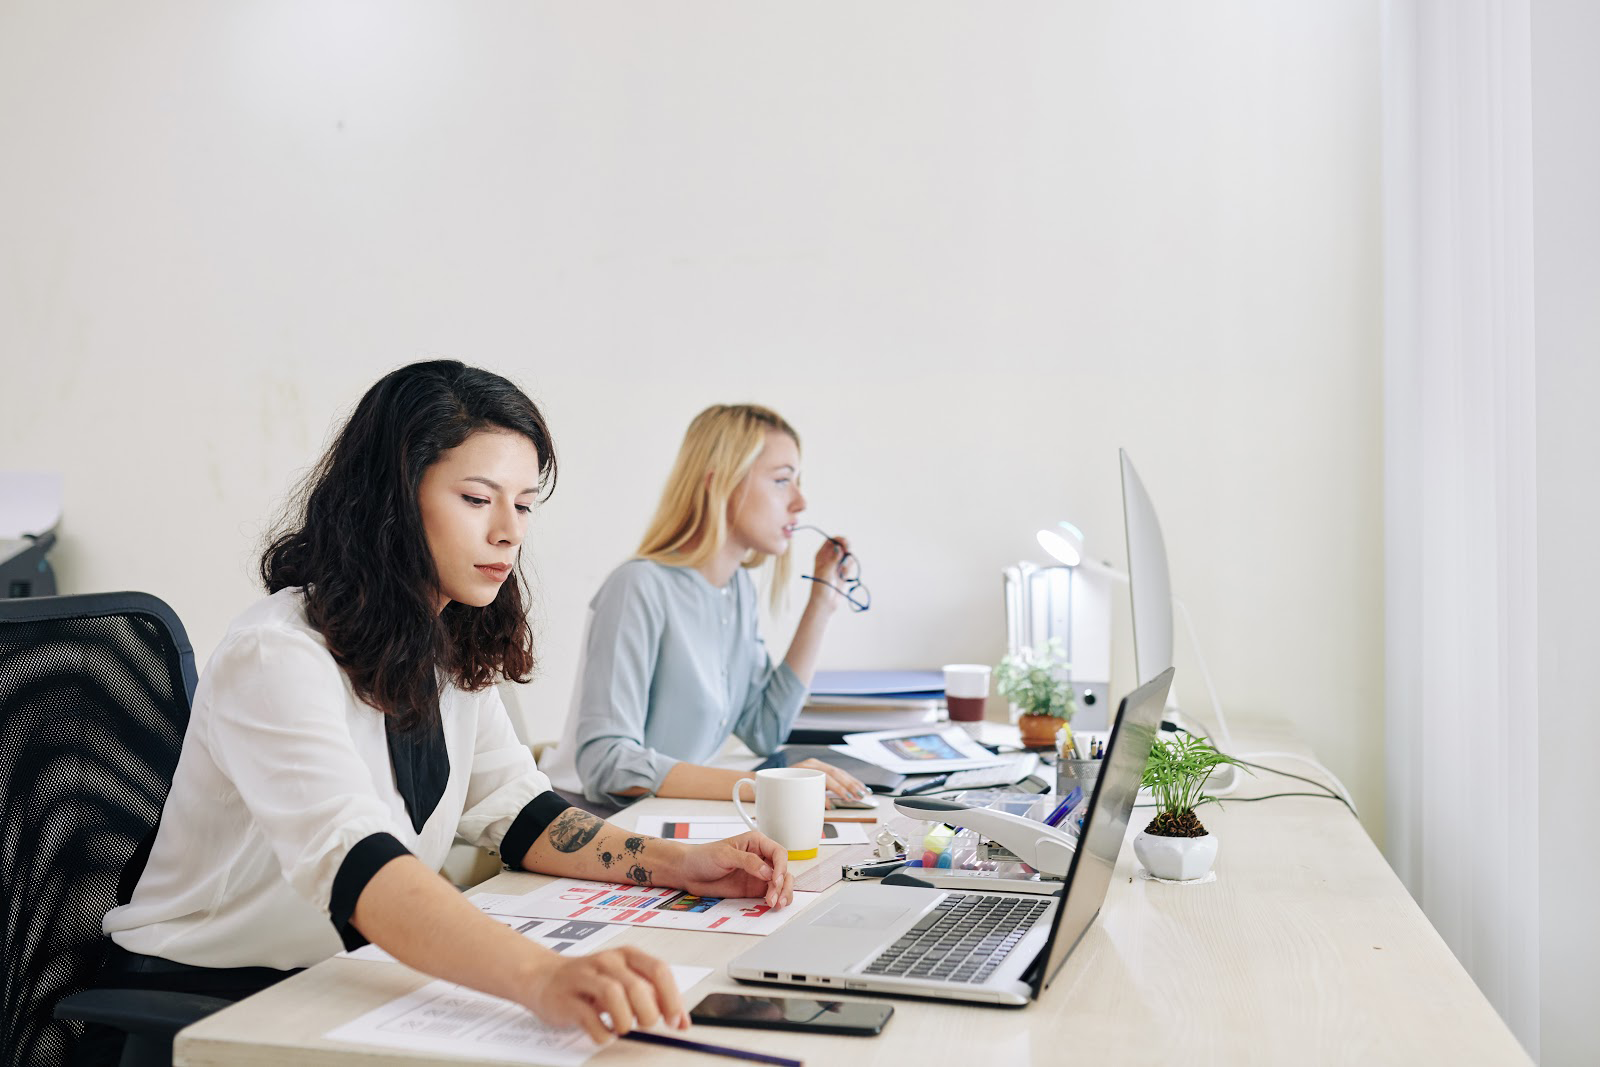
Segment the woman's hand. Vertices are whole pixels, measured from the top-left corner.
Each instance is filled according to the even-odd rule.
[[[792,765],[797,768],[821,770],[826,775],[825,792],[844,799],[863,799],[870,795],[870,789],[863,783],[848,773],[813,757]],[[825,796],[825,806],[832,807],[832,800]]]
[[[839,573],[839,565],[849,550],[849,543],[846,537],[841,536],[824,540],[815,556],[812,575],[816,580],[812,582],[811,601],[833,609],[845,600],[841,592],[846,585]]]
[[[682,854],[673,870],[677,886],[697,895],[724,898],[763,898],[768,907],[779,908],[791,903],[793,895],[793,878],[788,869],[787,852],[769,838],[756,831],[747,832],[715,843],[684,846]]]
[[[616,1035],[664,1021],[670,1026],[683,1030],[690,1024],[668,964],[636,948],[626,946],[582,956],[556,956],[553,962],[538,970],[515,999],[551,1026],[580,1025],[597,1044],[605,1045]],[[602,1011],[610,1016],[610,1026],[601,1017]]]

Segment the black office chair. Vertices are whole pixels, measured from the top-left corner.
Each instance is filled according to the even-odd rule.
[[[214,998],[140,990],[87,990],[103,964],[109,943],[100,931],[103,914],[130,894],[144,863],[177,764],[196,680],[193,653],[182,625],[167,604],[143,593],[116,593],[0,601],[0,857],[0,914],[5,948],[0,967],[0,1067],[61,1067],[69,1062],[85,1022],[114,1026],[130,1033],[123,1064],[168,1062],[176,1030],[227,1004]]]

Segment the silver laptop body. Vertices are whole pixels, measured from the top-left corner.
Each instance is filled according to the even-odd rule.
[[[743,982],[880,993],[1015,1006],[1029,1004],[1052,979],[1100,910],[1123,843],[1142,774],[1156,735],[1173,672],[1169,668],[1122,700],[1106,747],[1105,762],[1062,893],[1048,897],[861,883],[846,885],[730,962],[729,976]]]

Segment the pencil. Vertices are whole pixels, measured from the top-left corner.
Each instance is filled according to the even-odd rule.
[[[781,1067],[803,1067],[803,1061],[741,1049],[705,1043],[643,1031],[634,1030],[621,1035],[622,1039],[677,1048],[750,1061],[777,1065]]]
[[[824,822],[867,823],[873,823],[878,821],[877,816],[844,816],[826,815]]]

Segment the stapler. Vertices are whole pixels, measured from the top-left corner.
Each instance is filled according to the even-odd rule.
[[[987,808],[977,808],[942,799],[916,796],[895,798],[895,810],[911,818],[957,825],[974,831],[1010,852],[1038,874],[1021,878],[998,875],[992,872],[918,868],[903,868],[886,878],[884,882],[919,883],[940,888],[972,888],[1048,894],[1058,892],[1071,864],[1078,839],[1065,831],[1025,817]]]

